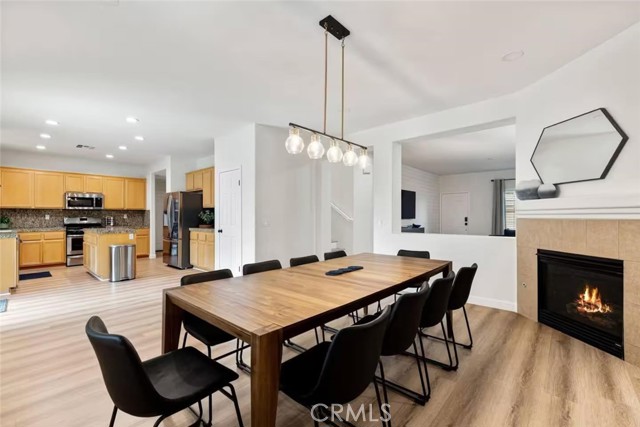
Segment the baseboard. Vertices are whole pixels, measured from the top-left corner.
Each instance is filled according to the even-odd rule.
[[[517,303],[508,301],[482,297],[470,296],[468,302],[472,304],[494,308],[504,310],[515,312],[517,311]]]

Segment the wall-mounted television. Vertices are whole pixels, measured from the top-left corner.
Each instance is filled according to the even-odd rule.
[[[401,219],[415,219],[416,201],[416,192],[414,191],[402,190],[401,201],[402,210],[401,213]]]

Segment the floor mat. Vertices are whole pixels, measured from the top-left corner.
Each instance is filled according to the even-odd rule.
[[[8,304],[8,300],[6,299],[0,299],[0,313],[4,312],[7,310]]]
[[[21,274],[19,275],[19,279],[20,281],[27,280],[43,278],[52,277],[51,273],[48,271],[44,272],[30,273]]]

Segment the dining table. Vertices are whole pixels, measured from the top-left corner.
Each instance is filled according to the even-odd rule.
[[[163,294],[162,353],[178,349],[183,315],[187,311],[251,345],[251,427],[275,427],[276,421],[280,374],[284,341],[375,303],[400,291],[425,281],[438,274],[448,275],[452,270],[451,261],[366,253],[238,277],[166,289]],[[362,269],[338,275],[326,275],[328,271],[359,265]]]

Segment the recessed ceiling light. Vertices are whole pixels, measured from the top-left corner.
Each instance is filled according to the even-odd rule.
[[[524,53],[521,49],[517,51],[513,51],[508,53],[502,57],[502,61],[509,62],[515,61],[523,57]]]
[[[139,119],[135,117],[130,116],[126,118],[126,122],[128,123],[135,124],[139,122]]]
[[[135,136],[134,139],[138,141],[144,141],[144,137],[142,136]]]
[[[44,122],[48,125],[54,126],[58,126],[59,124],[60,123],[54,120],[49,119]]]
[[[36,149],[41,150],[45,150],[46,148],[46,146],[42,145],[38,145],[37,144]]]
[[[109,159],[113,159],[115,157],[111,154],[106,154],[106,155],[105,157]]]
[[[45,139],[51,139],[51,135],[45,133],[41,133],[40,136],[40,138]]]
[[[118,147],[120,150],[127,150],[127,146],[122,145]]]

